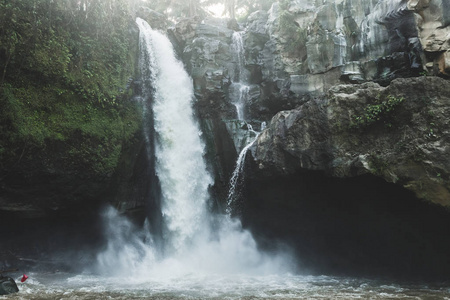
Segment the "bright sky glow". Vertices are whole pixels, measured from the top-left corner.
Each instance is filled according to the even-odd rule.
[[[212,13],[214,17],[221,18],[227,17],[226,16],[224,13],[224,4],[215,4],[207,7],[207,10]]]

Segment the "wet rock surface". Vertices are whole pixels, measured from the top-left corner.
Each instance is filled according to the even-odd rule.
[[[0,295],[6,295],[18,292],[19,290],[16,283],[15,282],[11,277],[7,277],[3,276],[0,274]]]
[[[375,83],[367,83],[359,85],[340,85],[333,87],[325,97],[314,99],[294,110],[280,112],[273,118],[269,127],[261,134],[253,148],[255,176],[272,176],[292,174],[300,170],[321,170],[334,177],[344,178],[358,176],[364,174],[371,174],[402,186],[414,192],[420,198],[446,206],[450,205],[448,179],[450,168],[448,141],[450,137],[450,128],[446,116],[449,112],[450,82],[436,77],[419,77],[411,79],[398,79],[393,81],[389,87],[383,87]],[[384,108],[389,102],[393,107]]]

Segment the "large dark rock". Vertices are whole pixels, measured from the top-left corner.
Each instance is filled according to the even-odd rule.
[[[6,295],[18,292],[19,290],[16,283],[15,282],[11,277],[5,277],[0,274],[0,295]]]
[[[450,138],[450,127],[446,116],[450,113],[449,101],[450,89],[450,82],[436,77],[420,77],[411,79],[396,79],[386,89],[375,83],[367,83],[360,85],[340,85],[331,89],[326,97],[314,99],[294,110],[280,112],[273,118],[269,127],[262,133],[253,147],[256,177],[271,177],[281,175],[293,174],[299,170],[321,170],[332,176],[341,178],[357,176],[363,174],[373,174],[415,192],[418,197],[446,206],[450,206],[450,188],[448,181],[450,174],[450,149],[447,145]]]
[[[277,241],[291,247],[298,259],[298,271],[305,274],[376,277],[384,279],[447,280],[450,275],[450,261],[447,256],[450,249],[450,214],[446,208],[436,205],[432,205],[416,198],[413,193],[401,187],[370,175],[366,175],[352,178],[333,178],[319,171],[298,172],[293,174],[267,178],[253,178],[247,176],[245,199],[241,206],[243,224],[253,232],[261,247],[270,250],[277,246]]]

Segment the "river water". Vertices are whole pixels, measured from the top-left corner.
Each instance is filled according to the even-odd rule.
[[[160,277],[156,274],[152,277],[136,278],[97,276],[84,274],[78,275],[63,273],[44,274],[36,273],[31,273],[28,280],[24,283],[19,283],[20,277],[16,278],[21,292],[6,296],[0,296],[0,299],[431,299],[450,299],[450,286],[439,285],[397,284],[387,281],[321,276],[302,276],[289,274],[260,276],[236,275],[229,276],[208,274],[185,274],[181,276],[168,277],[164,276]]]

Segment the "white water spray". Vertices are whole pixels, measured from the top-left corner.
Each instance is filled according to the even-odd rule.
[[[156,171],[161,184],[162,198],[162,212],[166,226],[164,234],[171,245],[173,251],[178,252],[191,241],[195,234],[204,227],[206,220],[206,205],[208,198],[208,188],[212,181],[211,177],[206,170],[206,166],[203,157],[204,147],[200,137],[200,131],[193,117],[192,101],[193,97],[192,82],[180,61],[177,61],[170,41],[162,34],[151,29],[145,21],[138,18],[137,22],[140,30],[140,41],[143,51],[147,51],[149,56],[153,57],[144,68],[148,67],[152,76],[151,83],[154,88],[153,99],[153,108],[155,123],[155,130],[157,134],[155,154],[156,158]]]
[[[227,215],[211,215],[206,207],[209,200],[208,188],[212,181],[203,158],[204,147],[197,124],[194,119],[192,106],[193,94],[193,86],[191,80],[183,68],[181,62],[177,61],[172,47],[168,39],[162,34],[151,29],[146,22],[138,18],[137,22],[140,32],[142,74],[152,87],[154,125],[156,133],[155,147],[156,169],[161,186],[161,202],[164,227],[162,238],[166,247],[163,257],[157,256],[150,236],[144,236],[141,231],[131,230],[132,226],[127,221],[112,210],[104,215],[109,229],[108,248],[98,256],[99,268],[102,273],[119,275],[123,277],[127,275],[134,281],[138,279],[143,281],[179,278],[183,280],[190,276],[202,274],[250,274],[259,275],[286,272],[285,255],[267,255],[258,251],[256,243],[250,233],[242,229],[240,222],[232,219]]]

